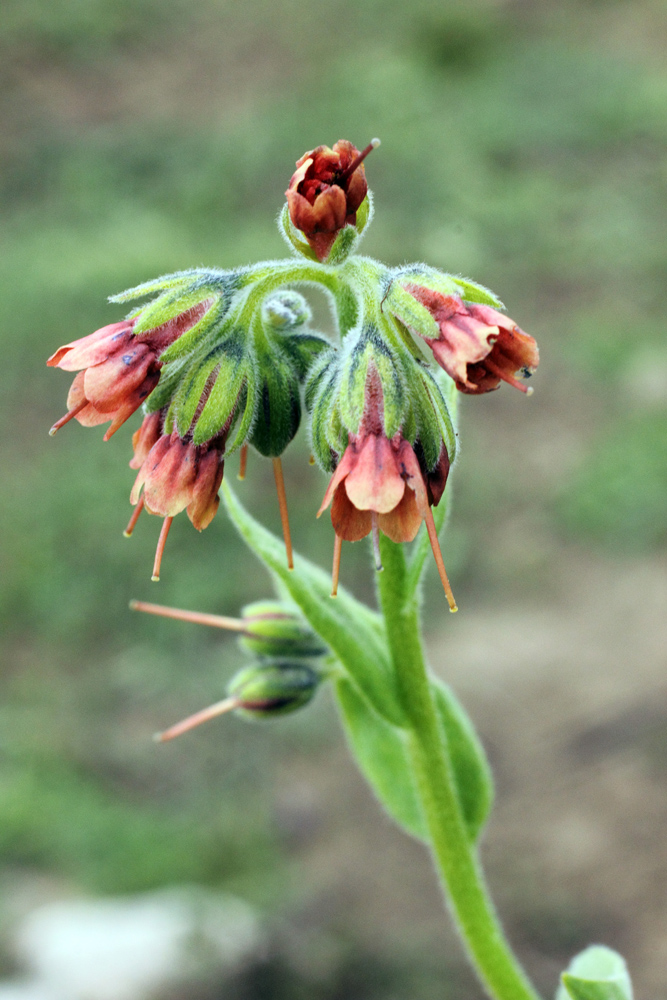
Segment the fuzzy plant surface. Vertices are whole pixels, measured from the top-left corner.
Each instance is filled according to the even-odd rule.
[[[447,482],[457,456],[457,394],[480,395],[506,384],[525,393],[539,360],[536,342],[505,314],[501,301],[484,286],[418,262],[393,269],[356,251],[374,212],[363,163],[378,139],[361,151],[345,140],[307,151],[297,162],[278,224],[291,256],[228,270],[199,268],[166,275],[110,298],[115,303],[141,302],[124,319],[59,348],[47,364],[77,373],[68,394],[68,412],[51,427],[51,435],[73,419],[85,426],[107,424],[106,441],[140,408],[144,419],[132,437],[135,482],[129,499],[134,507],[125,535],[131,535],[142,511],[163,518],[152,574],[157,582],[172,519],[183,510],[199,532],[211,523],[221,503],[246,544],[273,576],[278,597],[247,606],[238,619],[133,601],[135,610],[236,631],[249,662],[231,681],[225,698],[159,734],[165,741],[228,711],[253,720],[306,707],[322,684],[332,685],[352,754],[389,816],[431,851],[451,913],[471,961],[488,994],[498,1000],[536,1000],[537,995],[505,938],[480,866],[477,846],[493,801],[492,775],[474,726],[453,691],[430,673],[423,651],[420,620],[420,582],[430,550],[451,612],[457,610],[439,542],[447,511]],[[329,478],[317,516],[329,509],[333,530],[332,575],[293,551],[281,457],[299,430],[305,413],[313,459]],[[559,985],[558,1000],[631,1000],[631,984],[622,958],[598,944],[575,958]],[[283,531],[281,540],[254,519],[223,480],[225,461],[238,450],[242,479],[250,447],[272,461]],[[378,610],[367,607],[339,585],[342,545],[369,537],[376,571]],[[318,287],[328,296],[338,335],[334,340],[313,329],[310,307],[298,288]]]

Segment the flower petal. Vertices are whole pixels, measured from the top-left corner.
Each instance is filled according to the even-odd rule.
[[[415,538],[422,523],[422,517],[419,511],[415,494],[411,489],[406,489],[403,497],[398,505],[391,512],[378,515],[378,525],[381,531],[393,541],[397,543],[411,542]]]
[[[132,326],[126,321],[109,325],[85,337],[74,341],[60,348],[46,363],[50,366],[56,366],[68,371],[74,371],[102,363],[129,343],[132,336]]]
[[[405,483],[401,476],[396,455],[388,439],[382,435],[369,434],[363,443],[354,467],[345,480],[345,489],[350,500],[357,509],[386,513],[394,509],[402,498],[405,488]]]
[[[207,527],[214,517],[219,505],[220,499],[218,495],[224,472],[224,462],[218,449],[212,448],[199,458],[199,465],[192,492],[192,500],[187,508],[187,514],[195,528],[200,531]]]
[[[144,381],[155,358],[153,351],[146,344],[137,342],[126,346],[126,350],[111,357],[102,363],[87,368],[85,372],[84,387],[86,396],[97,409],[108,412],[117,409]]]
[[[332,523],[336,534],[346,540],[351,542],[361,540],[371,531],[372,523],[372,516],[370,511],[358,510],[350,501],[345,491],[344,484],[341,484],[336,491],[332,505],[331,516]]]

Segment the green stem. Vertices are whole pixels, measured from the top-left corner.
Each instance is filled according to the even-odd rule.
[[[538,1000],[538,996],[508,945],[487,889],[476,850],[467,833],[457,793],[445,735],[438,721],[420,638],[418,603],[414,597],[406,598],[407,568],[402,548],[382,536],[381,548],[384,570],[378,577],[380,602],[385,619],[388,639],[399,690],[408,721],[408,743],[415,781],[431,840],[431,847],[450,908],[475,969],[490,995],[498,1000]]]

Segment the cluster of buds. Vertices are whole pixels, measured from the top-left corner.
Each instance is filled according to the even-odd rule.
[[[498,388],[503,381],[529,394],[523,380],[534,372],[539,360],[536,342],[503,313],[500,301],[480,285],[419,265],[392,269],[352,253],[373,213],[363,161],[380,142],[376,139],[361,151],[344,139],[332,146],[319,146],[300,157],[288,187],[280,226],[294,257],[229,271],[199,270],[179,272],[129,290],[111,301],[124,302],[155,296],[123,320],[58,349],[48,364],[78,372],[68,398],[69,412],[52,427],[52,434],[73,418],[88,426],[110,421],[105,440],[142,405],[145,418],[133,438],[136,479],[130,498],[135,509],[125,534],[131,536],[142,509],[163,518],[152,577],[158,580],[164,545],[174,516],[184,510],[198,531],[209,525],[217,510],[225,460],[240,450],[240,478],[244,478],[249,445],[273,462],[288,565],[293,565],[281,455],[299,430],[303,399],[309,413],[313,457],[331,478],[319,513],[330,505],[335,537],[332,595],[337,592],[342,542],[372,536],[376,567],[381,570],[379,533],[398,543],[412,542],[424,521],[451,610],[456,609],[440,549],[432,509],[440,502],[457,449],[453,418],[457,391],[476,396]],[[337,344],[310,329],[311,314],[304,297],[289,285],[319,285],[330,298],[340,337]]]
[[[255,657],[255,662],[241,669],[229,682],[225,698],[190,716],[155,736],[161,742],[166,742],[212,719],[231,712],[250,720],[269,718],[290,713],[303,707],[311,701],[327,674],[319,663],[328,653],[328,649],[304,621],[289,608],[280,602],[267,600],[249,605],[242,609],[240,618],[193,612],[144,602],[132,601],[131,609],[177,620],[220,628],[238,633],[240,646]]]
[[[79,370],[68,396],[69,411],[50,429],[52,435],[73,418],[86,427],[112,421],[105,441],[142,405],[146,416],[133,437],[134,454],[129,464],[138,473],[129,498],[135,508],[124,535],[131,537],[142,510],[163,518],[151,579],[158,581],[165,544],[174,516],[185,510],[197,531],[208,527],[218,508],[225,457],[241,449],[240,478],[244,478],[248,445],[272,459],[289,566],[292,562],[291,539],[280,456],[298,430],[301,417],[301,385],[313,360],[330,342],[308,329],[311,313],[305,299],[297,292],[282,289],[264,297],[248,319],[243,318],[243,273],[199,271],[170,275],[115,297],[122,302],[158,291],[158,297],[122,323],[112,325],[60,348],[47,363],[69,371]]]

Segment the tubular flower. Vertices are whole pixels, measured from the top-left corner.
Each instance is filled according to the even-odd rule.
[[[334,556],[334,577],[332,595],[336,594],[342,540],[356,541],[366,537],[372,530],[377,570],[382,568],[379,556],[378,535],[380,530],[393,541],[399,543],[413,541],[423,520],[426,525],[441,579],[452,611],[456,608],[439,547],[431,506],[438,504],[443,494],[449,469],[449,458],[444,442],[436,468],[429,472],[423,468],[416,450],[399,432],[391,440],[385,436],[380,419],[369,418],[367,411],[358,434],[349,434],[349,443],[329,483],[318,516],[331,504],[331,517],[336,536]]]
[[[218,492],[223,478],[225,433],[202,445],[194,445],[191,439],[181,438],[175,430],[170,434],[158,433],[162,415],[158,412],[146,417],[141,427],[134,436],[135,455],[129,466],[139,469],[129,500],[137,509],[125,533],[130,536],[142,509],[164,518],[154,565],[153,580],[159,580],[161,560],[167,536],[174,516],[185,509],[195,529],[201,531],[210,524],[219,506]]]
[[[139,317],[106,326],[85,337],[62,346],[47,360],[47,365],[70,371],[78,371],[67,397],[68,413],[54,424],[50,431],[52,435],[73,418],[84,426],[94,426],[111,421],[111,425],[103,437],[106,442],[137,409],[157,386],[162,366],[159,357],[183,332],[195,324],[206,309],[206,304],[183,313],[169,322],[146,333],[135,335],[133,329]]]
[[[509,318],[490,306],[466,302],[455,295],[448,295],[416,284],[405,284],[405,289],[431,313],[439,328],[439,336],[435,338],[423,337],[432,349],[436,362],[451,376],[460,391],[470,394],[481,394],[498,388],[502,380],[527,394],[533,391],[518,380],[517,374],[528,377],[533,373],[540,361],[536,341],[522,330]]]
[[[375,139],[361,152],[348,140],[339,140],[332,148],[322,145],[304,154],[296,163],[297,169],[291,179],[286,194],[290,218],[295,228],[303,233],[320,261],[326,260],[339,231],[347,224],[355,225],[357,211],[366,197],[368,189],[362,160],[380,143]]]

